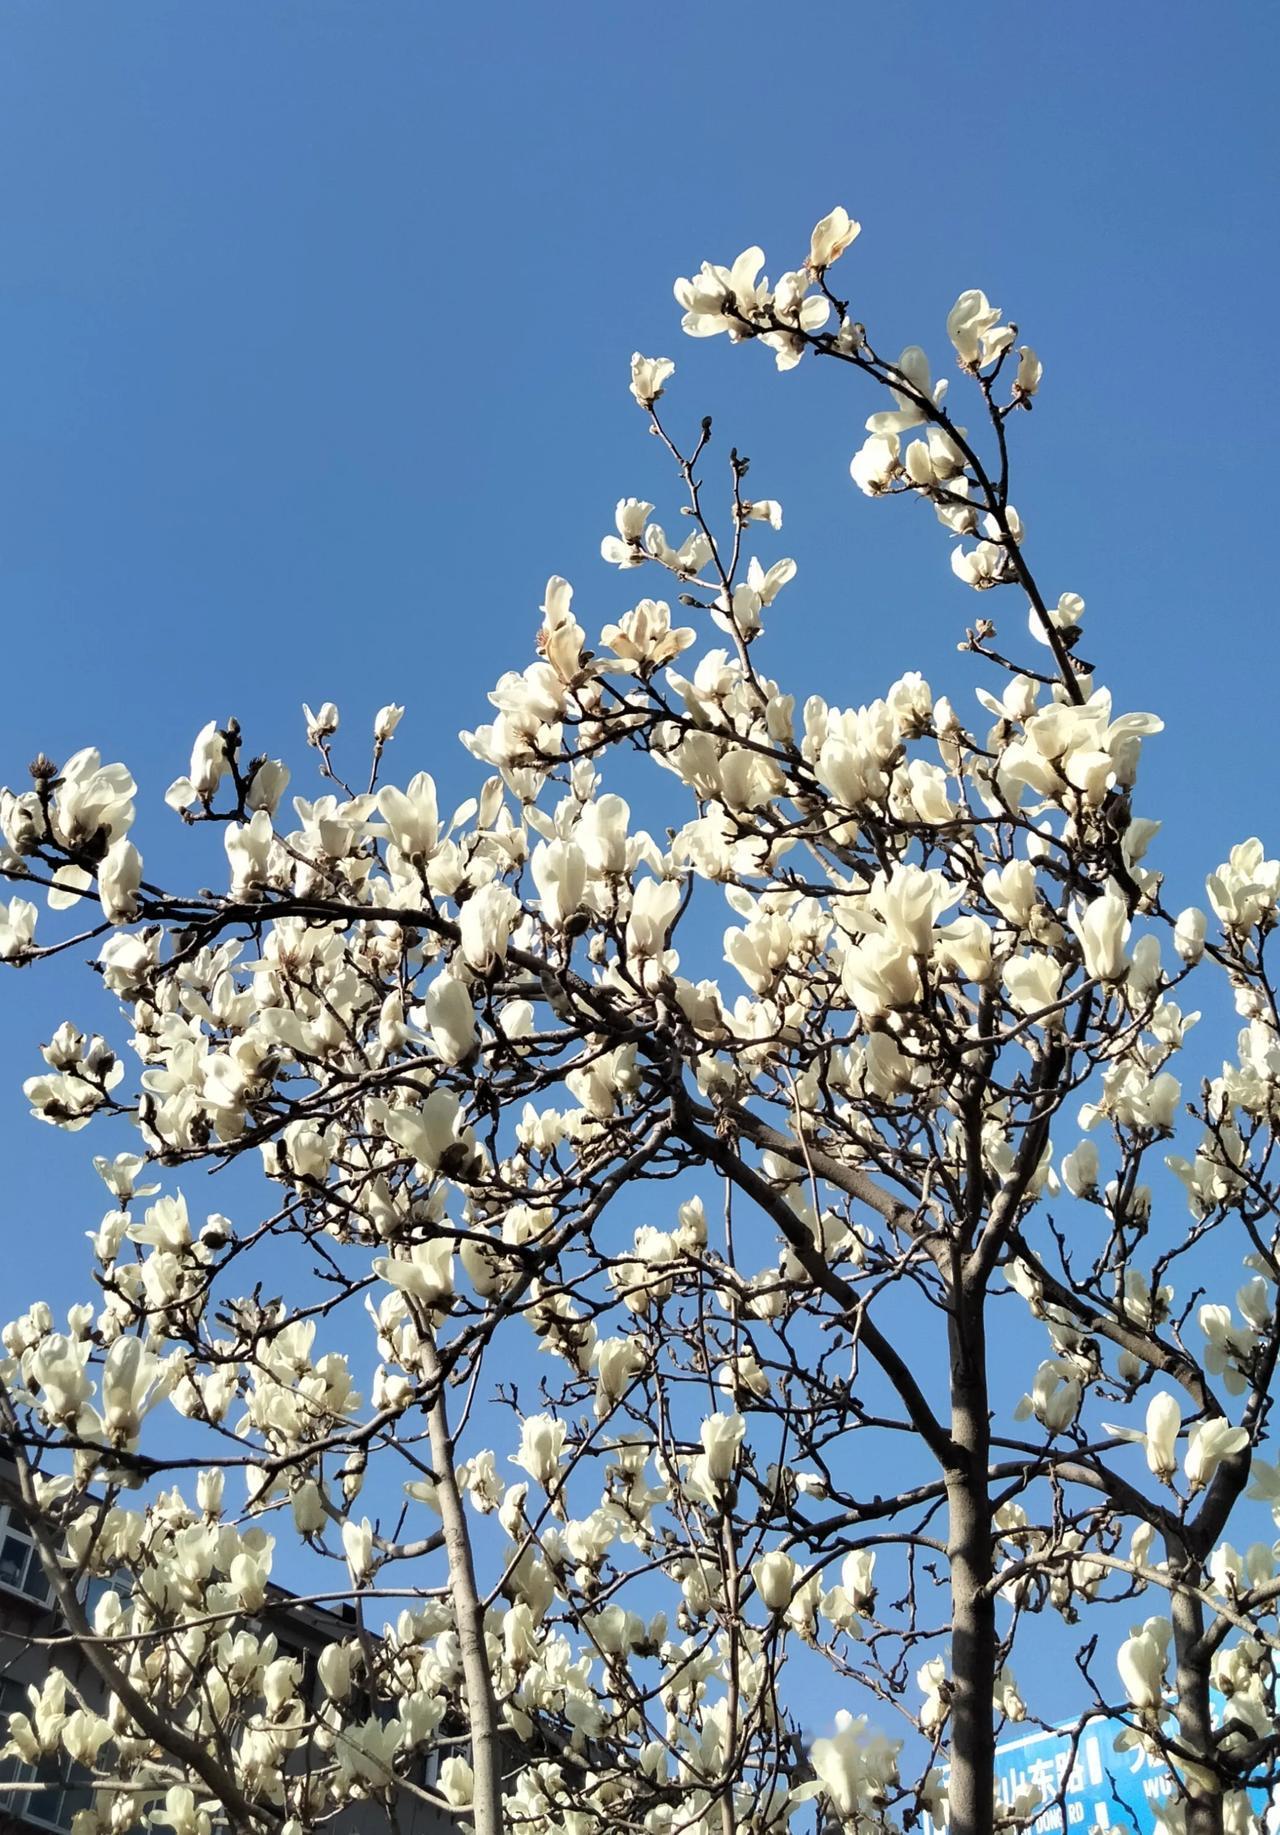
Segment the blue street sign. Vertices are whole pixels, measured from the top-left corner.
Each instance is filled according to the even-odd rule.
[[[1122,1721],[1103,1719],[1089,1722],[1073,1748],[1074,1723],[1000,1742],[995,1762],[998,1803],[1008,1811],[1038,1792],[1044,1807],[1029,1826],[1034,1835],[1090,1835],[1094,1831],[1111,1831],[1113,1835],[1161,1835],[1157,1808],[1174,1800],[1174,1783],[1166,1766],[1136,1745],[1116,1752],[1115,1739],[1125,1729]],[[945,1835],[927,1816],[922,1819],[924,1835]],[[1262,1815],[1267,1805],[1266,1792],[1253,1793],[1255,1809]]]
[[[1166,1766],[1137,1747],[1116,1753],[1113,1742],[1123,1723],[1098,1721],[1089,1724],[1079,1738],[1072,1764],[1072,1727],[1036,1733],[1000,1744],[996,1757],[997,1792],[1002,1805],[1011,1807],[1027,1789],[1038,1789],[1047,1806],[1032,1826],[1039,1835],[1049,1835],[1065,1826],[1086,1835],[1091,1831],[1115,1828],[1127,1835],[1156,1835],[1159,1825],[1155,1807],[1173,1797],[1173,1782]],[[1052,1801],[1063,1790],[1061,1805]]]

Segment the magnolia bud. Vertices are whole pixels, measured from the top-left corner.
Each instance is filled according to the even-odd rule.
[[[1207,921],[1205,912],[1197,907],[1188,907],[1181,912],[1176,922],[1174,932],[1174,947],[1181,960],[1192,966],[1200,960],[1204,952]]]
[[[753,1565],[751,1572],[762,1601],[771,1612],[782,1612],[790,1602],[795,1585],[796,1563],[786,1551],[774,1550],[763,1557]]]

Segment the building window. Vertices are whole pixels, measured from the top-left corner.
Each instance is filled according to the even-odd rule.
[[[20,1815],[25,1807],[25,1793],[14,1792],[10,1787],[16,1782],[25,1781],[30,1777],[30,1767],[24,1765],[15,1757],[0,1759],[0,1785],[5,1786],[0,1792],[0,1811],[15,1816]],[[11,1714],[24,1710],[28,1704],[25,1694],[19,1685],[8,1678],[0,1676],[0,1732],[7,1738],[8,1719]]]
[[[132,1577],[127,1570],[118,1570],[106,1576],[90,1575],[82,1585],[81,1592],[86,1615],[92,1624],[99,1603],[106,1594],[114,1592],[126,1607],[131,1603],[133,1591]]]
[[[50,1602],[50,1589],[40,1561],[40,1557],[25,1520],[11,1508],[0,1506],[0,1586],[43,1606]]]
[[[91,1774],[60,1752],[33,1766],[13,1757],[0,1762],[0,1805],[0,1813],[49,1830],[68,1831],[76,1811],[91,1807],[94,1795]],[[29,1705],[25,1691],[9,1678],[0,1678],[0,1729],[7,1733],[7,1720],[10,1713],[26,1711]],[[21,1790],[8,1788],[15,1784],[40,1787]]]

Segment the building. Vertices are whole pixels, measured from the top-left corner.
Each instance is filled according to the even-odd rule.
[[[56,1661],[90,1703],[102,1702],[103,1686],[78,1650],[64,1645],[53,1647],[41,1640],[56,1638],[62,1623],[34,1543],[20,1513],[0,1498],[0,1746],[3,1742],[9,1713],[28,1709],[27,1687],[39,1685]],[[35,1769],[15,1759],[0,1760],[0,1835],[66,1835],[76,1811],[91,1805],[93,1793],[90,1775],[65,1756]],[[351,1607],[332,1611],[303,1602],[277,1587],[256,1623],[276,1636],[280,1654],[302,1660],[302,1693],[310,1702],[317,1699],[316,1660],[326,1645],[349,1635],[355,1618]],[[402,1835],[454,1835],[457,1819],[403,1792],[397,1819]],[[345,1811],[332,1826],[343,1835],[385,1834],[386,1816],[377,1802]],[[429,1753],[417,1781],[428,1785],[436,1779],[441,1753]],[[108,1583],[91,1581],[86,1598],[90,1611],[99,1590]],[[0,1480],[7,1475],[0,1460]]]

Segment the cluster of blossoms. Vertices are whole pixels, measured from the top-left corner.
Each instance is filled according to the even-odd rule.
[[[1280,1027],[1265,950],[1280,908],[1280,866],[1247,841],[1207,881],[1208,913],[1169,910],[1136,786],[1155,715],[1118,707],[1077,656],[1084,600],[1037,585],[1007,486],[1009,423],[1040,387],[1041,363],[979,291],[960,295],[945,329],[998,457],[953,419],[921,347],[884,360],[828,278],[859,228],[839,209],[816,226],[806,261],[770,288],[759,249],[676,284],[689,334],[765,343],[785,371],[812,352],[888,391],[851,468],[865,493],[924,497],[948,534],[958,580],[1021,595],[1038,650],[1008,656],[985,618],[961,645],[985,670],[971,707],[910,670],[869,700],[797,699],[760,665],[796,563],[753,553],[783,526],[777,499],[750,499],[734,453],[726,531],[702,507],[709,429],[685,452],[658,411],[675,365],[636,354],[630,392],[680,469],[692,531],[674,547],[646,499],[624,498],[601,554],[626,582],[648,567],[656,592],[586,630],[566,580],[547,582],[533,661],[496,682],[493,721],[463,735],[481,781],[450,816],[429,773],[383,781],[403,708],[378,711],[365,790],[340,776],[338,707],[304,710],[320,793],[292,796],[282,761],[246,755],[238,724],[206,724],[165,800],[198,835],[221,833],[226,890],[174,895],[144,880],[130,772],[88,750],[0,796],[0,959],[24,964],[87,945],[128,1022],[128,1056],[67,1023],[24,1088],[34,1115],[63,1129],[127,1119],[137,1150],[96,1161],[112,1205],[89,1235],[97,1297],[58,1322],[39,1302],[4,1329],[0,1413],[19,1455],[19,1500],[110,1695],[100,1713],[55,1673],[8,1735],[27,1762],[64,1750],[99,1782],[74,1835],[121,1835],[148,1817],[203,1835],[213,1819],[310,1831],[360,1799],[426,1798],[494,1832],[774,1835],[818,1811],[850,1830],[910,1828],[925,1811],[965,1835],[992,1827],[992,1729],[1040,1712],[1012,1666],[1027,1626],[1156,1593],[1164,1607],[1119,1645],[1126,1737],[1171,1765],[1178,1831],[1245,1830],[1275,1761],[1276,1561],[1265,1543],[1240,1556],[1223,1538],[1245,1490],[1280,1514],[1280,1482],[1263,1458],[1278,1328]],[[328,1645],[312,1689],[257,1623],[283,1539],[361,1609],[360,1633]],[[1174,1068],[1194,1023],[1182,983],[1215,970],[1244,1022],[1236,1059],[1198,1089]],[[182,1170],[242,1160],[273,1193],[255,1218],[191,1217]],[[848,1697],[832,1733],[814,1738],[786,1677],[797,1652]],[[629,756],[660,767],[674,818],[650,833],[613,784]],[[161,1488],[164,1412],[176,1410],[203,1469],[193,1496]],[[996,1303],[1033,1370],[1015,1407],[986,1347]],[[87,1625],[75,1589],[86,1573],[120,1579]],[[871,1719],[916,1680],[907,1739]],[[467,1735],[430,1788],[419,1781],[424,1750]],[[37,899],[84,927],[44,942]],[[1230,1265],[1235,1307],[1202,1293]],[[1094,1713],[1117,1705],[1085,1664]]]

